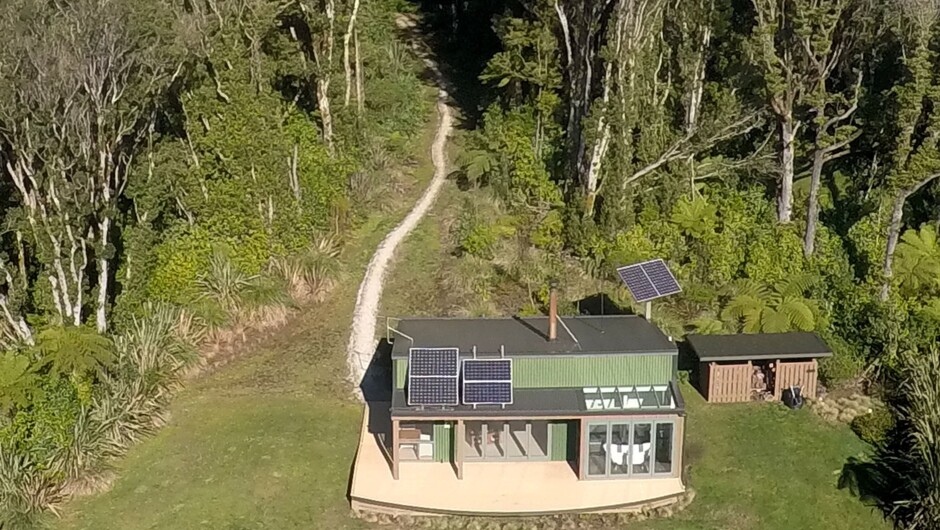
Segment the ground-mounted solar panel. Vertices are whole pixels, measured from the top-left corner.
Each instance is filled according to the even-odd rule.
[[[675,278],[662,259],[648,261],[618,268],[617,272],[631,293],[635,301],[639,303],[646,302],[658,298],[681,292],[681,288]]]
[[[459,348],[411,348],[409,351],[409,372],[411,376],[442,376],[457,377],[459,368]]]
[[[456,405],[459,403],[458,394],[458,381],[456,377],[419,377],[411,378],[409,382],[408,393],[408,406],[425,405]]]
[[[658,259],[642,264],[642,267],[660,296],[666,296],[681,292],[681,288],[677,281],[662,259]]]
[[[463,400],[464,404],[483,405],[487,404],[498,405],[503,405],[512,404],[513,400],[513,387],[511,381],[465,381],[463,387]]]
[[[650,280],[639,264],[619,268],[618,273],[625,284],[637,302],[642,302],[658,298],[658,293]]]
[[[463,381],[512,381],[512,359],[465,359],[463,362]]]

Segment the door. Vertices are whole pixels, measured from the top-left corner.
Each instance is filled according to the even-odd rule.
[[[643,420],[631,421],[619,420],[603,422],[588,422],[587,427],[583,462],[587,465],[584,470],[586,478],[638,478],[672,474],[673,470],[672,464],[675,452],[673,439],[675,431],[674,421],[670,420],[659,421]]]

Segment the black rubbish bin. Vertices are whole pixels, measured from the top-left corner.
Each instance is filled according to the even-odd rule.
[[[801,388],[798,386],[791,386],[783,390],[782,398],[785,405],[791,409],[798,409],[802,407],[804,402],[801,392]]]

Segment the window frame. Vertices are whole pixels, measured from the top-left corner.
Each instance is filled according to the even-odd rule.
[[[621,418],[598,420],[589,420],[585,422],[585,428],[581,434],[583,449],[581,456],[584,480],[614,480],[662,478],[677,476],[675,465],[677,449],[676,438],[678,418],[664,419],[653,418],[633,419],[625,417]],[[635,427],[639,424],[650,425],[649,471],[644,473],[634,473],[634,464],[627,465],[627,473],[623,474],[612,473],[612,461],[610,457],[605,458],[604,474],[591,474],[590,463],[591,446],[590,435],[592,427],[604,427],[606,435],[602,447],[606,456],[608,447],[612,442],[614,426],[628,425],[629,446],[634,446],[635,434]],[[670,470],[666,472],[656,472],[657,433],[660,425],[671,425],[670,458]],[[630,459],[632,455],[628,453],[626,458]]]

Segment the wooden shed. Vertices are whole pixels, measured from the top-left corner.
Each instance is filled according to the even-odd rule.
[[[741,402],[756,400],[780,400],[785,389],[791,386],[801,387],[802,394],[807,397],[815,397],[817,391],[818,359],[832,355],[831,349],[814,333],[802,332],[788,333],[717,335],[688,335],[687,340],[699,363],[698,387],[707,401],[716,403]]]

